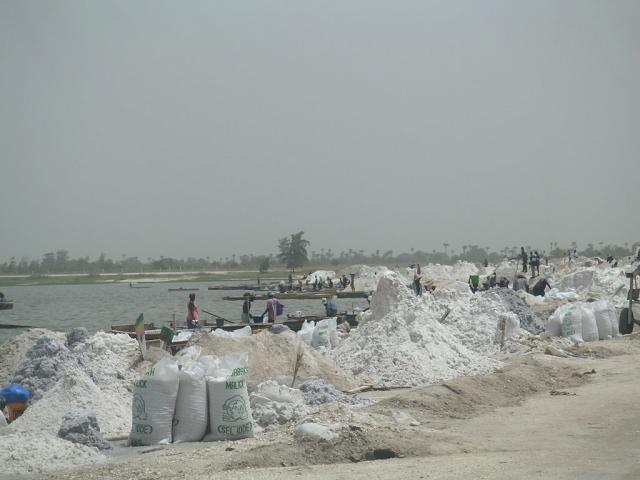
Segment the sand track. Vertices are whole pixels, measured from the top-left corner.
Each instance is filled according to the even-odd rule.
[[[104,465],[75,470],[39,478],[71,479],[180,478],[228,478],[229,470],[257,479],[322,478],[558,478],[637,478],[640,473],[640,448],[637,441],[640,433],[640,385],[637,381],[637,366],[640,362],[640,335],[593,344],[601,347],[592,358],[565,359],[537,354],[516,359],[497,372],[479,377],[463,377],[438,385],[397,392],[376,394],[381,401],[376,405],[346,413],[337,407],[327,408],[316,416],[318,420],[342,419],[341,438],[333,445],[298,442],[289,432],[277,432],[246,441],[230,443],[172,445],[158,449],[128,449],[126,455],[116,456]],[[375,449],[388,449],[404,457],[389,460],[365,461]],[[394,420],[394,412],[405,412],[420,422],[419,426],[403,425]],[[549,395],[552,390],[576,395]]]

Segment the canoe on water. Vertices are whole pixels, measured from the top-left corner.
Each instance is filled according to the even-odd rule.
[[[14,302],[12,301],[1,301],[0,304],[0,310],[8,310],[13,309],[14,305]]]
[[[317,292],[312,291],[304,292],[287,292],[283,293],[273,292],[274,297],[280,300],[308,300],[319,299],[336,295],[336,290],[326,290],[324,291]],[[244,300],[244,296],[225,296],[222,300],[239,301]],[[253,300],[267,300],[268,296],[265,294],[252,294]]]

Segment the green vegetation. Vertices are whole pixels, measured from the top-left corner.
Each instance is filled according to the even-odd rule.
[[[303,238],[304,232],[300,231],[278,241],[278,254],[260,255],[249,254],[213,259],[209,257],[179,259],[161,256],[158,260],[147,256],[146,261],[122,254],[120,260],[115,260],[102,253],[93,261],[88,257],[71,258],[68,251],[63,249],[45,253],[40,260],[23,257],[17,261],[15,257],[0,265],[0,286],[17,285],[108,283],[132,280],[158,275],[177,281],[192,281],[201,282],[221,280],[242,280],[253,281],[261,274],[269,273],[270,278],[287,278],[287,271],[305,266],[310,270],[327,268],[337,270],[344,266],[360,264],[395,266],[416,263],[427,264],[431,263],[450,264],[463,260],[479,264],[486,260],[495,264],[506,258],[516,258],[520,251],[520,245],[505,247],[498,251],[476,245],[463,245],[458,252],[445,242],[442,251],[433,250],[429,251],[412,248],[407,252],[396,254],[391,250],[367,253],[363,250],[346,250],[336,253],[331,249],[312,250],[308,255],[309,241]],[[605,258],[610,255],[619,258],[634,254],[640,246],[640,242],[617,245],[588,243],[585,248],[579,248],[576,242],[561,246],[556,242],[551,242],[546,247],[523,245],[527,252],[536,249],[542,255],[551,258],[565,257],[568,248],[577,248],[579,254],[589,257],[598,256]]]
[[[292,271],[294,271],[296,267],[302,267],[306,263],[308,263],[307,248],[310,244],[310,242],[303,238],[304,232],[301,231],[283,238],[278,241],[278,248],[280,252],[277,257],[286,267]]]

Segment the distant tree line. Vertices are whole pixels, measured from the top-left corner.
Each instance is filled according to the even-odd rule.
[[[506,258],[516,258],[522,245],[526,251],[536,250],[545,257],[556,258],[566,256],[568,248],[577,248],[580,255],[590,257],[599,256],[605,258],[610,255],[619,258],[634,254],[640,243],[618,245],[589,243],[580,250],[576,242],[561,246],[555,241],[544,247],[529,244],[504,247],[498,251],[492,251],[489,247],[476,245],[463,245],[459,251],[449,249],[450,243],[442,243],[443,250],[426,250],[411,248],[409,252],[396,253],[392,250],[378,250],[367,253],[363,250],[348,249],[338,252],[323,248],[307,252],[310,242],[303,237],[304,232],[299,232],[278,240],[278,254],[260,255],[253,254],[235,255],[217,258],[204,257],[180,259],[162,256],[158,258],[130,256],[123,254],[114,259],[102,252],[95,261],[87,257],[71,258],[68,251],[64,249],[45,253],[38,259],[12,257],[10,261],[0,264],[0,273],[31,275],[59,273],[76,273],[91,274],[110,273],[204,271],[227,270],[257,270],[264,273],[275,267],[293,269],[304,267],[321,267],[357,264],[384,265],[390,266],[417,263],[427,263],[452,264],[461,260],[479,264],[486,260],[491,263],[497,263]]]

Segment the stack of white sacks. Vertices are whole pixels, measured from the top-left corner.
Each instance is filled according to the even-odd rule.
[[[576,302],[563,305],[556,310],[549,319],[547,329],[552,335],[568,337],[577,342],[590,342],[619,336],[618,321],[615,308],[612,303],[606,300],[600,300],[595,302]]]
[[[133,446],[201,441],[236,440],[253,436],[253,422],[245,377],[248,370],[248,353],[231,354],[223,357],[205,356],[200,357],[200,348],[196,346],[184,350],[175,358],[163,358],[134,383],[132,410],[132,428],[128,443]]]

